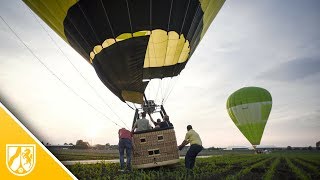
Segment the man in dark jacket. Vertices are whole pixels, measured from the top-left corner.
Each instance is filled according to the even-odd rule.
[[[160,124],[160,128],[173,127],[173,124],[170,122],[168,114],[167,116],[166,114],[163,118],[163,120]]]

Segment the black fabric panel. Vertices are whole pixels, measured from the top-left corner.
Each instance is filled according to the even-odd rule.
[[[185,23],[183,27],[182,34],[184,34],[187,40],[188,39],[190,41],[195,32],[197,27],[200,27],[202,31],[203,23],[202,19],[204,14],[203,13],[201,8],[201,4],[197,1],[191,1],[189,6],[189,10],[187,14]]]
[[[151,23],[152,29],[161,29],[167,31],[168,27],[169,18],[170,12],[171,0],[152,0],[151,19],[152,19]],[[174,28],[177,29],[177,27]]]
[[[133,32],[135,32],[143,30],[150,30],[150,2],[152,1],[148,0],[138,0],[134,1],[128,1],[129,4],[131,21],[133,28]]]
[[[159,78],[161,79],[165,77],[173,77],[179,75],[181,71],[185,66],[187,62],[183,62],[185,63],[181,63],[174,65],[170,66],[158,67],[145,68],[143,71],[143,79],[148,79]]]
[[[121,94],[121,90],[125,90],[139,92],[143,93],[146,87],[147,83],[142,81],[143,77],[143,70],[144,58],[146,51],[147,43],[148,45],[149,36],[143,36],[129,39],[125,41],[121,41],[107,48],[103,49],[100,53],[96,55],[93,65],[99,77],[104,84],[116,95],[123,101]]]
[[[189,0],[174,0],[172,4],[171,16],[170,18],[169,31],[175,31],[178,33],[180,33],[182,26],[183,21],[185,13],[187,9],[188,3]],[[170,5],[171,7],[171,4]]]

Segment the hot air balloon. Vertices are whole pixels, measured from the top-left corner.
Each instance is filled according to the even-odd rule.
[[[269,116],[272,106],[272,98],[270,93],[265,89],[258,87],[245,87],[236,91],[230,95],[227,101],[227,110],[230,117],[234,123],[242,133],[253,146],[254,148],[259,145]]]
[[[213,20],[226,0],[52,0],[48,1],[36,0],[24,0],[25,3],[63,39],[69,44],[93,66],[98,76],[107,88],[123,102],[130,102],[143,105],[141,108],[136,108],[134,122],[141,110],[150,113],[160,112],[161,116],[167,115],[163,105],[164,96],[160,105],[145,95],[145,90],[154,79],[170,79],[180,74]],[[170,128],[166,131],[160,131],[156,133],[143,134],[134,136],[137,155],[134,156],[133,164],[139,168],[159,166],[179,161],[174,130]],[[144,144],[147,148],[137,147],[139,144]],[[149,145],[149,141],[158,142]],[[158,94],[156,89],[154,94]]]
[[[143,95],[149,81],[143,81],[143,79],[149,79],[172,77],[179,75],[184,68],[190,57],[194,51],[223,4],[225,0],[107,0],[54,0],[50,1],[32,0],[24,0],[24,2],[56,32],[91,64],[95,69],[97,74],[103,83],[121,100],[142,104],[143,102]]]

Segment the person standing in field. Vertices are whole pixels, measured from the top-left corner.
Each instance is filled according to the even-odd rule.
[[[185,167],[186,167],[188,171],[192,170],[195,164],[196,156],[197,156],[199,152],[201,152],[203,148],[201,139],[199,135],[196,131],[193,130],[191,125],[188,125],[187,128],[187,132],[184,140],[181,145],[178,146],[179,150],[183,150],[181,149],[186,145],[190,143],[191,146],[190,147],[185,157]]]
[[[124,151],[126,151],[126,167],[128,171],[131,171],[131,161],[132,143],[132,133],[128,130],[124,128],[120,128],[118,132],[119,138],[119,147],[120,161],[120,165],[121,169],[118,171],[124,172],[125,170],[124,171],[125,166],[124,161]]]

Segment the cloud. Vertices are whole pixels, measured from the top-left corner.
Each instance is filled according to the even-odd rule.
[[[298,80],[311,76],[320,72],[320,58],[301,58],[282,63],[276,67],[260,74],[257,78],[260,79],[270,80],[277,81],[294,81]]]

